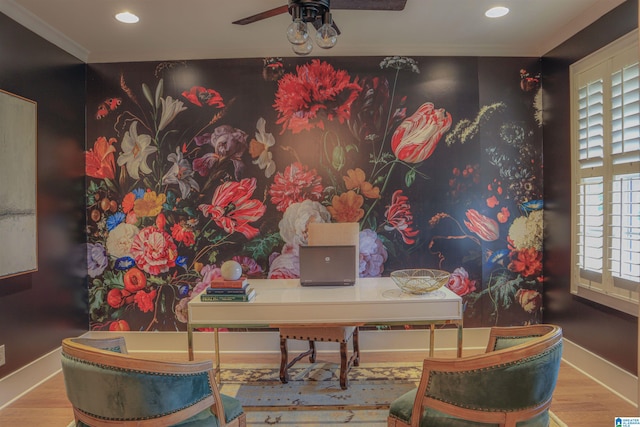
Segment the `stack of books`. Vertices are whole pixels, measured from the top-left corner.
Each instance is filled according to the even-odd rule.
[[[225,280],[221,278],[213,279],[210,285],[200,297],[202,302],[218,302],[222,301],[241,302],[251,301],[255,296],[255,290],[250,286],[246,277],[242,277],[237,280]]]

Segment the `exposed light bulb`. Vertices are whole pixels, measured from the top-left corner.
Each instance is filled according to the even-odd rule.
[[[337,32],[329,22],[327,22],[320,27],[316,33],[315,39],[318,46],[324,49],[328,49],[334,47],[337,42]]]
[[[298,55],[302,56],[307,55],[311,52],[313,48],[313,44],[309,38],[305,43],[301,44],[292,44],[292,50]]]
[[[309,34],[307,28],[307,23],[303,22],[301,18],[296,18],[288,27],[286,32],[289,42],[294,45],[302,45],[306,43],[309,39]]]

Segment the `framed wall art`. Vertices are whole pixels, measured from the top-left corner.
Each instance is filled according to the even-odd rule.
[[[36,271],[38,267],[37,244],[37,103],[0,89],[0,238],[3,242],[0,248],[0,279],[30,272]]]

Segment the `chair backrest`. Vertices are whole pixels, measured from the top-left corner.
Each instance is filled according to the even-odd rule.
[[[86,424],[94,426],[119,425],[154,426],[170,426],[212,407],[219,420],[224,419],[220,397],[213,375],[212,361],[178,363],[142,359],[120,352],[127,349],[123,339],[95,340],[81,338],[69,339],[62,342],[62,368],[68,397],[73,407],[76,418]]]
[[[487,353],[458,359],[426,359],[423,366],[423,374],[418,392],[422,399],[416,398],[413,415],[422,414],[422,408],[415,407],[421,405],[462,418],[507,426],[515,426],[517,422],[537,417],[548,418],[548,410],[556,383],[562,355],[562,330],[556,325],[534,325],[524,327],[496,328],[492,330]]]
[[[74,343],[81,344],[95,348],[114,352],[124,354],[128,354],[126,343],[124,337],[96,338],[77,337],[69,339]]]

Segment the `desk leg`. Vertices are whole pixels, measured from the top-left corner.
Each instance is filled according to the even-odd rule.
[[[219,328],[214,328],[215,350],[215,369],[216,379],[219,385],[221,382],[220,358],[219,341]]]
[[[189,323],[187,327],[188,337],[188,357],[189,361],[193,361],[194,360],[193,341],[193,328]]]
[[[433,324],[430,324],[430,338],[429,353],[429,357],[433,357],[434,356],[435,338],[435,324],[431,323]]]
[[[457,356],[458,358],[462,357],[463,341],[463,325],[461,320],[457,325],[457,333],[458,331],[457,338]]]

